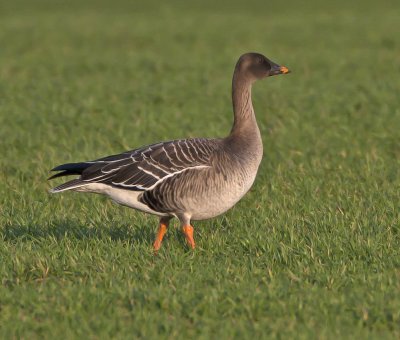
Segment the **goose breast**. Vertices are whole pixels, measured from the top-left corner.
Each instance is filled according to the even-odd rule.
[[[153,189],[143,193],[138,200],[147,205],[151,209],[163,213],[170,213],[175,215],[184,214],[189,215],[194,220],[202,220],[211,218],[220,215],[235,205],[248,191],[254,182],[261,158],[246,160],[237,158],[221,150],[214,158],[212,166],[207,168],[188,170],[168,179]]]

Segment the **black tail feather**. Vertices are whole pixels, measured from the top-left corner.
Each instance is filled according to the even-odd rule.
[[[52,179],[65,176],[74,175],[80,175],[81,173],[75,171],[71,171],[65,170],[67,171],[63,171],[53,175],[48,178],[48,180],[52,180]]]
[[[94,164],[91,163],[85,162],[81,162],[83,163],[68,163],[60,165],[50,170],[53,171],[62,171],[48,178],[48,180],[49,180],[60,177],[72,175],[81,175],[84,170]]]
[[[59,171],[66,170],[71,171],[73,170],[79,172],[77,173],[81,173],[84,170],[94,164],[92,163],[86,162],[83,162],[79,163],[68,163],[60,165],[50,170],[53,171]]]

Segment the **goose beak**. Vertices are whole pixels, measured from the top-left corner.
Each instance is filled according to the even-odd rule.
[[[286,74],[291,72],[288,68],[284,66],[280,66],[276,64],[273,64],[269,73],[270,76],[281,74]]]
[[[280,67],[280,71],[283,75],[284,74],[290,73],[290,71],[287,67],[283,66]]]

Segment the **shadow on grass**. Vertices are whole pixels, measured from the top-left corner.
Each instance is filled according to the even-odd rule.
[[[140,244],[148,244],[153,242],[155,234],[154,226],[122,225],[114,225],[88,226],[66,220],[52,221],[51,225],[39,226],[33,224],[19,225],[7,224],[0,229],[0,234],[5,241],[31,241],[47,239],[55,239],[60,240],[68,238],[81,240],[90,239],[110,239],[114,241],[127,241]]]

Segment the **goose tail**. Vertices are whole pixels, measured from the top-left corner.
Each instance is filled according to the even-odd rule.
[[[87,168],[93,163],[83,162],[81,163],[68,163],[60,165],[52,169],[51,171],[60,171],[59,173],[55,174],[48,178],[49,180],[60,177],[74,175],[81,175],[83,171]],[[56,193],[74,189],[83,186],[87,184],[78,178],[67,182],[60,185],[50,190],[50,193]]]
[[[69,181],[58,186],[49,190],[50,193],[57,193],[65,191],[75,189],[86,185],[88,184],[84,182],[79,179],[76,179]]]

